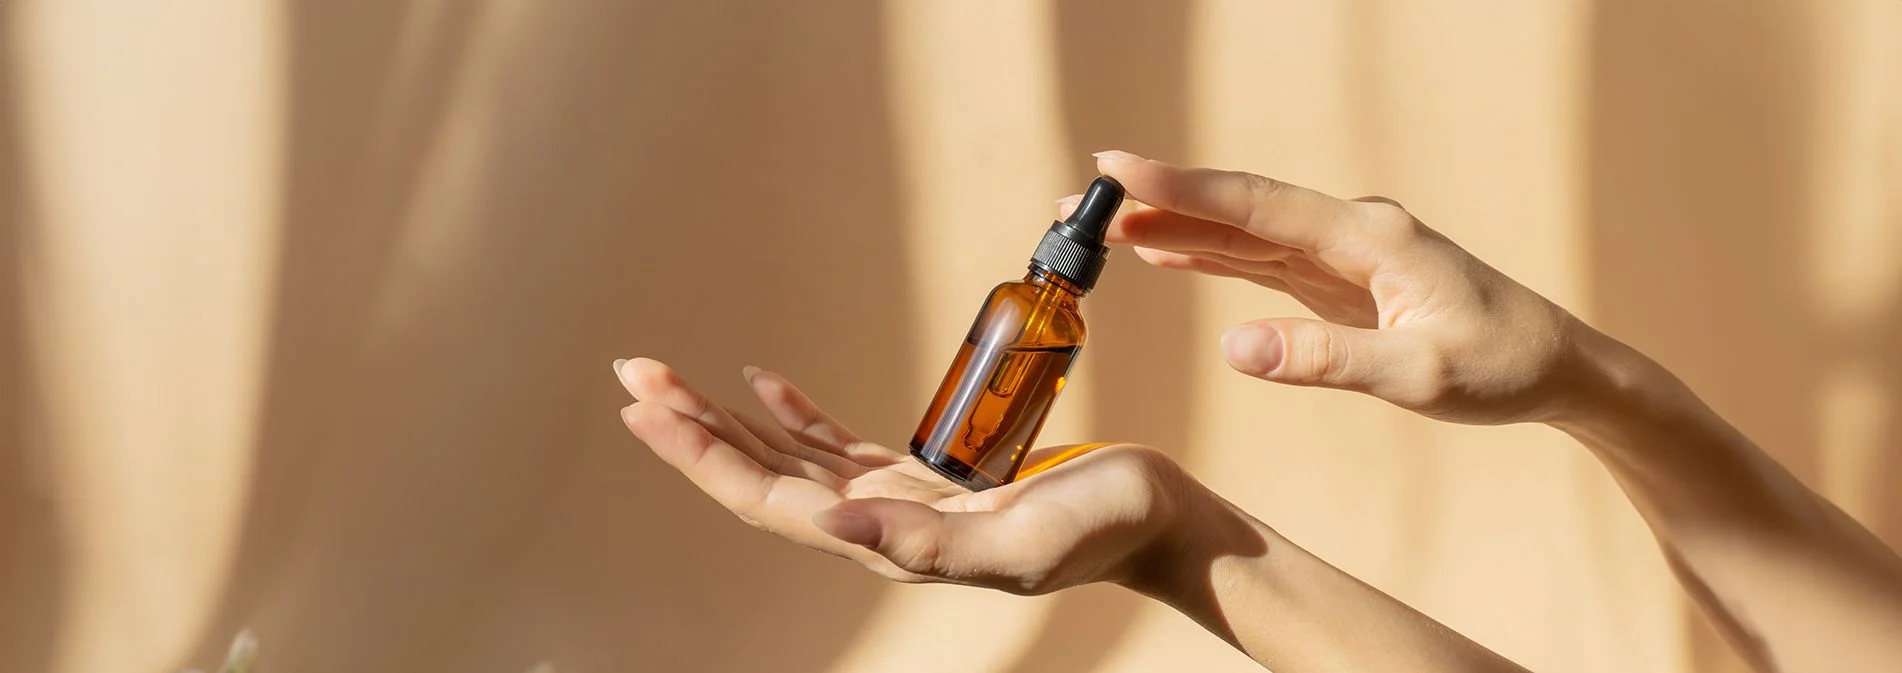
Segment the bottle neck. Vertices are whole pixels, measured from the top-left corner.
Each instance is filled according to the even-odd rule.
[[[1060,291],[1075,298],[1081,298],[1089,293],[1067,279],[1036,264],[1031,264],[1023,280],[1046,291]]]

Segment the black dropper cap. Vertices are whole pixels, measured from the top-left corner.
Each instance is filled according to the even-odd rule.
[[[1059,275],[1085,292],[1090,291],[1101,274],[1109,251],[1103,242],[1106,229],[1124,199],[1124,188],[1114,179],[1104,176],[1093,181],[1073,213],[1065,220],[1053,223],[1041,241],[1031,261],[1034,266]]]

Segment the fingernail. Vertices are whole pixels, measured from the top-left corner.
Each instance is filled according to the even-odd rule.
[[[1230,330],[1223,335],[1221,343],[1222,349],[1229,364],[1239,371],[1258,376],[1271,374],[1283,360],[1283,341],[1277,330],[1266,327],[1245,327]]]
[[[761,370],[761,368],[754,366],[748,365],[743,367],[742,371],[744,379],[750,383],[756,374],[757,375]]]
[[[1143,157],[1121,150],[1108,150],[1097,152],[1091,155],[1099,159],[1115,161],[1125,161],[1132,162],[1147,161]]]
[[[1064,198],[1057,201],[1059,217],[1066,217],[1072,213],[1078,207],[1083,195],[1073,195]]]
[[[613,368],[617,378],[620,378],[623,367],[629,360],[625,358],[613,360]]]
[[[854,512],[829,509],[816,514],[813,520],[816,526],[828,534],[843,541],[862,546],[873,546],[878,544],[881,533],[877,520]]]

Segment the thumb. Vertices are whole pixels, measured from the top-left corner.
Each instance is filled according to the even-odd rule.
[[[816,526],[826,533],[843,541],[868,548],[886,558],[901,569],[915,574],[936,577],[971,575],[977,568],[998,565],[1003,550],[995,549],[998,536],[993,534],[973,534],[971,530],[1000,516],[994,513],[946,513],[917,502],[883,498],[864,498],[850,500],[818,513],[813,520]]]
[[[1222,336],[1222,349],[1228,364],[1239,372],[1278,383],[1371,392],[1384,388],[1398,376],[1399,366],[1406,360],[1397,353],[1391,335],[1383,335],[1377,330],[1357,328],[1316,320],[1287,318],[1255,321],[1231,329]]]

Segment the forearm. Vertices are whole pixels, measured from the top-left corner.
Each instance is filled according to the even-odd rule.
[[[1708,407],[1669,372],[1641,354],[1585,327],[1579,340],[1584,360],[1593,364],[1598,385],[1590,386],[1552,424],[1586,444],[1606,465],[1652,529],[1673,568],[1694,598],[1745,657],[1763,671],[1879,670],[1874,666],[1902,664],[1902,560],[1858,523],[1803,484]]]
[[[1307,552],[1212,493],[1200,492],[1183,514],[1186,523],[1126,586],[1167,603],[1277,673],[1377,671],[1458,672],[1524,672],[1518,666]]]

